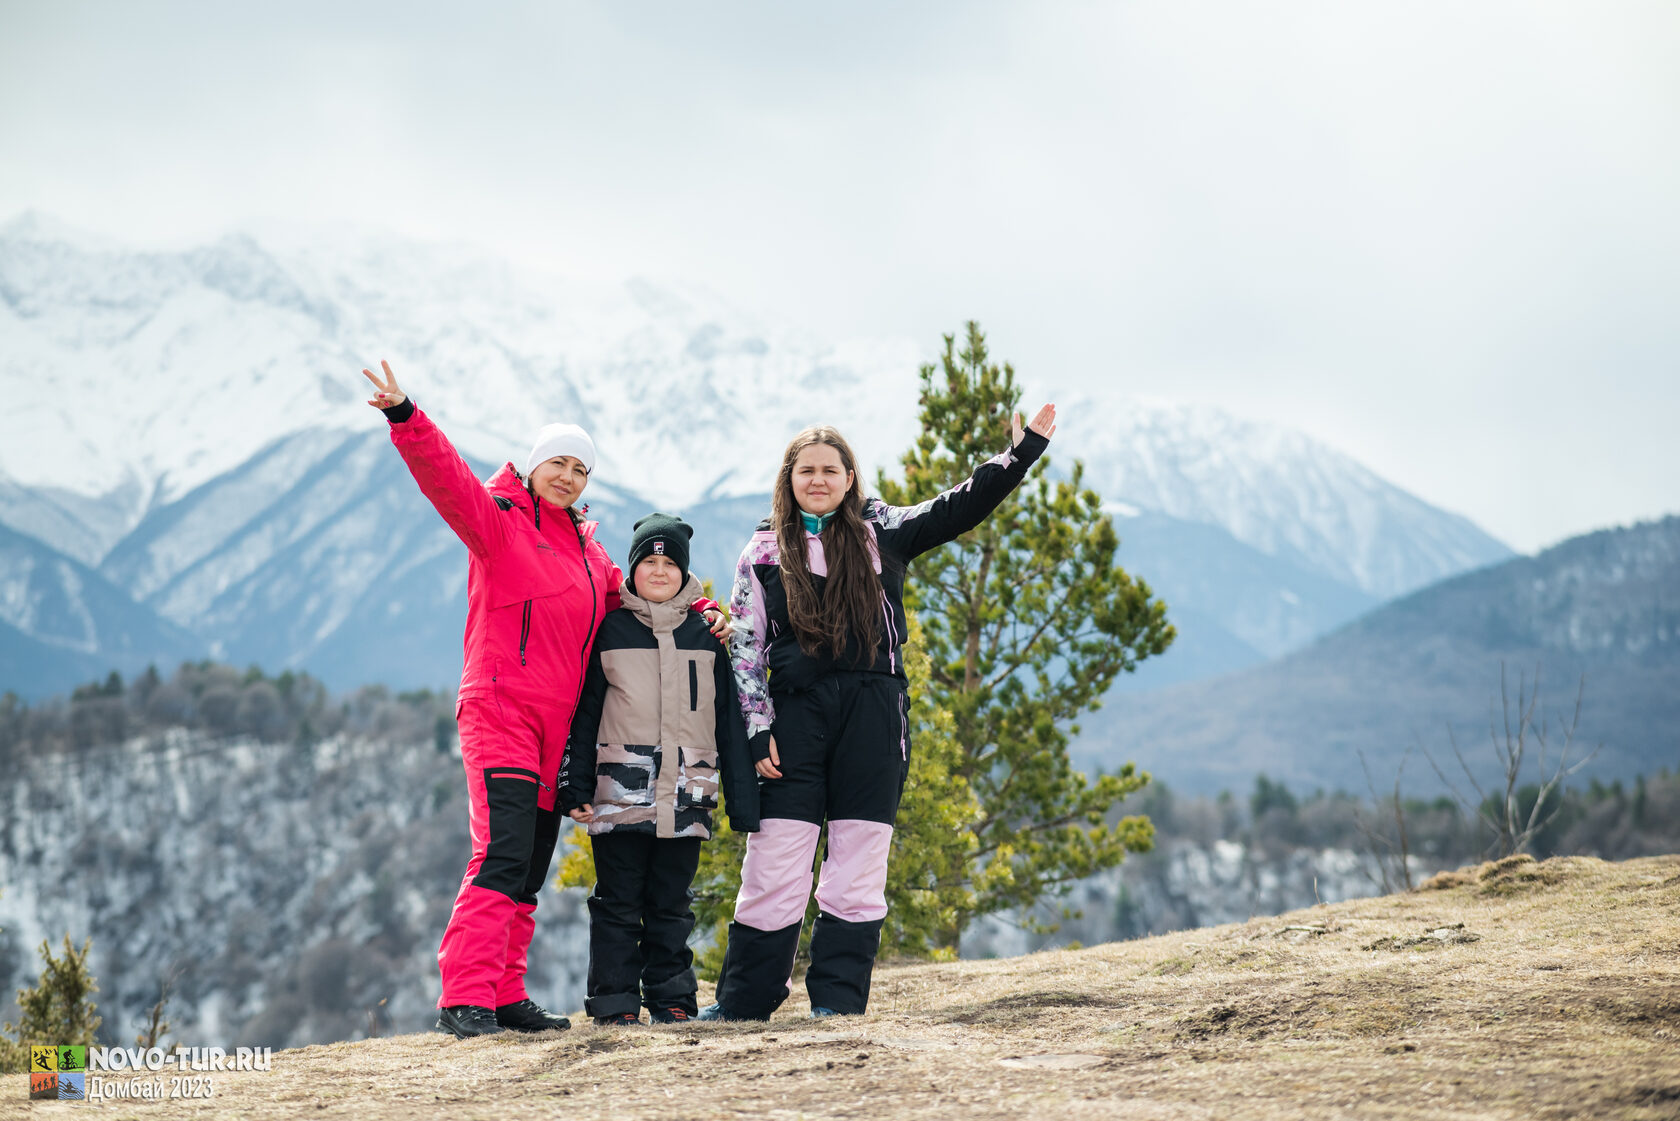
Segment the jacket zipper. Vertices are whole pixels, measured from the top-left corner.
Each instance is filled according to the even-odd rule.
[[[892,606],[887,597],[884,593],[882,599],[883,612],[887,627],[887,635],[886,642],[889,659],[889,670],[895,674],[898,670],[896,659],[896,654],[898,647],[898,636]]]
[[[519,650],[521,667],[526,666],[526,650],[529,636],[532,613],[532,600],[528,599],[523,603],[521,629]],[[532,501],[534,524],[540,535],[541,516],[540,511],[540,502],[533,493]]]
[[[691,703],[690,710],[698,711],[698,684],[697,663],[691,659],[688,664],[689,672],[690,697]]]
[[[592,571],[588,563],[586,543],[577,519],[573,516],[572,521],[580,549],[580,557],[591,591],[591,620],[580,653],[579,689],[574,701],[574,709],[581,697],[584,678],[586,674],[589,650],[597,620],[597,605],[598,597]],[[532,601],[527,599],[523,606],[520,645],[520,661],[522,666],[526,665],[526,648],[529,636],[532,612]],[[540,502],[533,499],[534,524],[539,531],[541,523]]]
[[[899,693],[899,704],[901,715],[901,759],[907,761],[908,726],[907,709],[907,694]]]
[[[581,526],[576,518],[572,516],[572,523],[577,536],[580,552],[580,557],[591,591],[591,620],[580,651],[580,671],[578,675],[579,682],[577,694],[574,698],[574,713],[581,698],[588,667],[589,653],[596,625],[598,596],[587,557],[587,549]]]

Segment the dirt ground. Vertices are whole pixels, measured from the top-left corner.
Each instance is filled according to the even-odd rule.
[[[0,1117],[90,1109],[107,1118],[485,1118],[574,1115],[635,1119],[960,1117],[965,1119],[1342,1118],[1618,1118],[1642,1121],[1680,1118],[1680,855],[1612,864],[1586,858],[1510,862],[1443,878],[1441,887],[1137,941],[984,962],[884,965],[877,972],[870,1015],[811,1022],[800,990],[769,1024],[600,1029],[459,1041],[432,1033],[277,1051],[271,1071],[217,1076],[211,1100],[91,1104],[27,1102],[27,1075],[0,1078]]]

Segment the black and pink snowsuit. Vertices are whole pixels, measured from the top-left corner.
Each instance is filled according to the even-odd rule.
[[[782,778],[760,780],[760,831],[748,836],[741,885],[717,990],[718,1003],[735,1018],[767,1018],[787,996],[802,923],[811,890],[811,870],[822,827],[828,824],[827,848],[816,890],[819,912],[812,933],[807,988],[812,1006],[850,1014],[865,1012],[886,904],[885,887],[894,822],[908,769],[909,715],[901,646],[908,629],[903,601],[905,567],[912,559],[975,528],[1017,486],[1049,442],[1029,429],[1018,445],[986,462],[961,484],[913,508],[894,507],[871,497],[864,502],[864,520],[873,540],[874,565],[882,587],[880,642],[874,657],[859,664],[857,639],[838,655],[810,656],[801,650],[790,625],[776,533],[768,522],[761,524],[741,556],[731,597],[735,629],[731,656],[754,759],[768,758],[768,740],[775,735]],[[823,592],[827,571],[822,536],[806,533],[808,559],[817,595]]]

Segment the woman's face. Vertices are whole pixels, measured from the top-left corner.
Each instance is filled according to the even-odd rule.
[[[832,512],[839,507],[853,484],[853,472],[845,470],[839,451],[831,445],[816,442],[799,452],[791,473],[791,484],[795,500],[804,512],[819,516]]]
[[[590,478],[581,460],[571,456],[561,456],[543,462],[531,471],[529,478],[530,487],[536,496],[552,504],[563,508],[570,507],[583,492]]]

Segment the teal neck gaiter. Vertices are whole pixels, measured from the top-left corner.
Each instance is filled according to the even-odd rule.
[[[838,511],[818,516],[800,510],[804,527],[810,534],[820,534],[823,530],[833,519]]]

